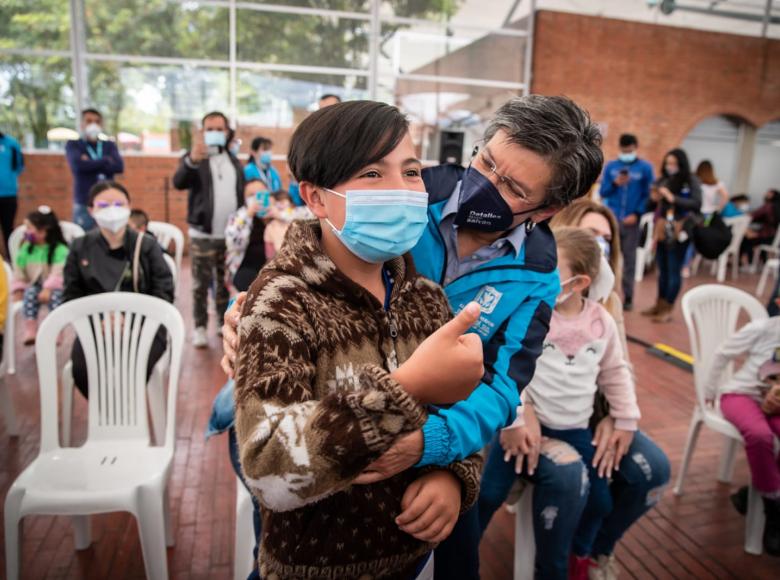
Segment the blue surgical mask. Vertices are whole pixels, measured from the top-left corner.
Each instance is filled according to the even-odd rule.
[[[265,151],[260,155],[259,159],[260,163],[267,166],[271,164],[272,160],[272,152],[270,151]]]
[[[517,215],[534,212],[543,208],[538,207],[522,212],[513,213],[511,209],[492,182],[473,167],[469,167],[464,174],[461,184],[460,195],[455,221],[456,226],[487,232],[501,232],[510,229]]]
[[[226,136],[223,131],[219,131],[209,130],[204,133],[204,141],[207,146],[225,147],[226,143]]]
[[[637,159],[637,155],[635,151],[630,153],[619,153],[618,158],[621,162],[626,163],[632,163]]]
[[[349,190],[344,194],[328,189],[324,190],[346,199],[345,218],[344,226],[339,230],[326,218],[332,230],[346,248],[362,260],[371,263],[382,263],[406,253],[416,245],[423,233],[428,222],[428,193],[410,190]]]

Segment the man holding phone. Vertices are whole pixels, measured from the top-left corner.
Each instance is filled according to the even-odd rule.
[[[230,295],[225,284],[225,257],[226,251],[225,232],[229,217],[240,207],[244,206],[244,178],[240,163],[227,146],[234,137],[227,118],[223,113],[216,111],[205,115],[202,120],[202,131],[194,137],[192,149],[184,155],[173,178],[175,188],[188,190],[188,217],[193,286],[193,315],[195,326],[192,338],[194,347],[203,348],[208,346],[207,328],[208,324],[207,300],[208,290],[212,284],[216,284],[216,305],[217,313],[216,328],[220,329]]]
[[[621,246],[624,264],[624,270],[622,280],[625,310],[631,310],[633,306],[634,278],[636,263],[636,252],[640,236],[639,221],[646,208],[651,186],[654,181],[652,164],[637,157],[638,141],[635,135],[629,134],[622,134],[619,140],[620,153],[616,159],[606,164],[601,184],[600,194],[606,205],[614,214],[620,226]]]

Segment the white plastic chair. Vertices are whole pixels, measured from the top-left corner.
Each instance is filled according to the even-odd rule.
[[[776,259],[780,257],[780,227],[778,230],[773,240],[770,244],[761,244],[755,247],[754,250],[751,265],[751,273],[757,273],[761,253],[764,252],[767,257],[767,261],[773,258]]]
[[[8,371],[9,361],[14,354],[14,305],[12,299],[9,293],[6,302],[6,323],[3,332],[3,349],[2,360],[0,360],[0,407],[1,405],[7,432],[13,437],[18,436],[19,432],[14,403],[13,398],[5,381],[6,374]],[[8,263],[3,260],[3,266],[7,282],[9,288],[12,278],[12,271]]]
[[[165,414],[164,379],[169,367],[171,354],[169,341],[166,351],[155,366],[149,379],[148,386],[149,411],[152,421],[152,431],[155,442],[161,445],[165,431]],[[68,448],[71,444],[73,409],[73,393],[75,386],[72,371],[72,363],[69,359],[63,367],[61,378],[63,399],[62,408],[62,445]],[[165,254],[163,256],[172,273],[175,293],[177,281],[175,263],[169,255]]]
[[[12,265],[15,263],[16,257],[23,241],[26,228],[23,224],[14,229],[9,239],[8,250]],[[69,244],[75,239],[84,235],[84,230],[77,224],[70,222],[61,220],[59,223],[62,230],[65,241]],[[10,341],[10,355],[8,369],[8,374],[15,374],[15,341]],[[13,310],[14,316],[22,311],[23,307],[22,301],[13,302]],[[9,286],[13,278],[13,274],[9,278]]]
[[[770,274],[776,279],[780,274],[778,270],[780,270],[780,258],[776,257],[767,259],[762,268],[761,274],[756,289],[756,295],[759,297],[763,295],[767,280]]]
[[[726,218],[722,219],[726,225],[730,226],[732,234],[732,240],[728,247],[721,254],[717,259],[712,261],[712,274],[716,275],[717,281],[721,283],[725,282],[726,276],[726,271],[731,258],[732,276],[735,281],[738,276],[740,252],[740,247],[752,219],[749,215]],[[702,259],[701,255],[697,255],[693,264],[694,273],[697,273]]]
[[[31,514],[67,515],[73,518],[77,549],[84,549],[91,543],[89,515],[117,511],[128,511],[137,518],[147,578],[151,580],[164,580],[167,576],[166,546],[174,545],[166,489],[174,458],[176,403],[185,325],[175,306],[157,298],[134,293],[105,293],[75,300],[64,304],[45,318],[35,345],[41,404],[41,434],[39,454],[10,487],[5,502],[6,575],[9,580],[19,579],[22,518]],[[71,323],[84,348],[92,394],[89,400],[89,435],[85,444],[78,448],[61,448],[58,441],[56,336]],[[165,446],[151,447],[146,412],[146,367],[152,340],[161,324],[168,332],[172,352],[168,394]]]
[[[653,234],[654,212],[649,212],[642,215],[639,224],[639,229],[640,235],[645,234],[644,243],[637,247],[636,253],[635,282],[641,282],[643,278],[646,268],[652,263],[653,257]]]
[[[167,250],[172,240],[174,244],[174,255],[176,267],[176,279],[180,278],[182,260],[184,247],[184,236],[181,230],[177,226],[165,222],[155,221],[150,221],[147,227],[147,231],[155,237],[163,248]]]
[[[514,578],[514,580],[534,580],[535,548],[535,539],[533,527],[533,484],[526,484],[515,507],[516,511],[515,522]]]
[[[705,386],[715,353],[722,343],[737,330],[738,317],[742,310],[746,311],[750,321],[765,319],[768,315],[763,305],[751,295],[739,289],[722,285],[711,284],[697,287],[687,292],[682,298],[682,311],[688,329],[694,363],[694,381],[696,400],[687,438],[681,466],[674,491],[677,496],[682,495],[684,482],[702,424],[726,437],[724,450],[721,458],[718,480],[722,482],[731,482],[737,446],[744,441],[736,427],[724,418],[718,407],[712,408],[705,404]],[[750,485],[749,500],[744,550],[752,554],[760,554],[762,550],[762,536],[764,524],[764,514],[762,500],[758,493]],[[731,364],[726,372],[731,373]]]
[[[256,543],[253,519],[253,506],[250,495],[242,481],[236,476],[236,521],[234,545],[234,580],[246,580],[254,567],[254,556],[253,551]]]

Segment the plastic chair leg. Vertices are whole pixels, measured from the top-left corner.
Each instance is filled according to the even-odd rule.
[[[760,555],[763,550],[763,534],[765,523],[765,517],[763,499],[751,484],[749,488],[748,501],[748,510],[746,520],[745,541],[744,548],[745,552],[756,555]]]
[[[164,505],[164,519],[166,543],[167,548],[175,546],[175,537],[173,531],[172,519],[171,515],[169,491],[166,487],[163,499]]]
[[[724,445],[721,457],[718,474],[718,481],[725,483],[731,483],[733,476],[736,454],[737,450],[740,445],[740,442],[730,437],[724,436]]]
[[[255,541],[253,519],[253,508],[251,497],[240,479],[236,477],[236,523],[234,543],[234,580],[245,580],[251,572],[254,566],[253,553]]]
[[[86,550],[91,544],[91,523],[90,516],[86,515],[81,516],[72,516],[71,518],[74,529],[75,547],[76,550]]]
[[[22,532],[22,526],[21,503],[24,495],[24,491],[19,489],[11,489],[8,494],[5,501],[4,510],[5,556],[6,562],[6,578],[9,580],[18,580],[20,576],[20,567]]]
[[[697,409],[695,412],[690,425],[680,470],[674,490],[675,495],[682,495],[684,481],[697,441],[703,422]]]
[[[138,496],[137,510],[135,514],[137,519],[147,579],[152,580],[164,580],[168,579],[164,513],[163,490],[155,487],[146,487],[140,489]]]
[[[770,265],[768,260],[764,265],[762,269],[758,284],[756,290],[756,295],[760,297],[763,293],[765,288],[766,282],[770,272]]]
[[[533,580],[534,576],[535,548],[535,541],[533,527],[533,513],[532,509],[533,497],[533,486],[528,484],[523,491],[518,502],[515,523],[514,580]]]

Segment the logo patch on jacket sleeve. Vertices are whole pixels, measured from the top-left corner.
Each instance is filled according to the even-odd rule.
[[[487,314],[493,313],[504,293],[498,291],[494,287],[485,285],[481,288],[474,300],[478,303],[481,309],[482,313]]]

